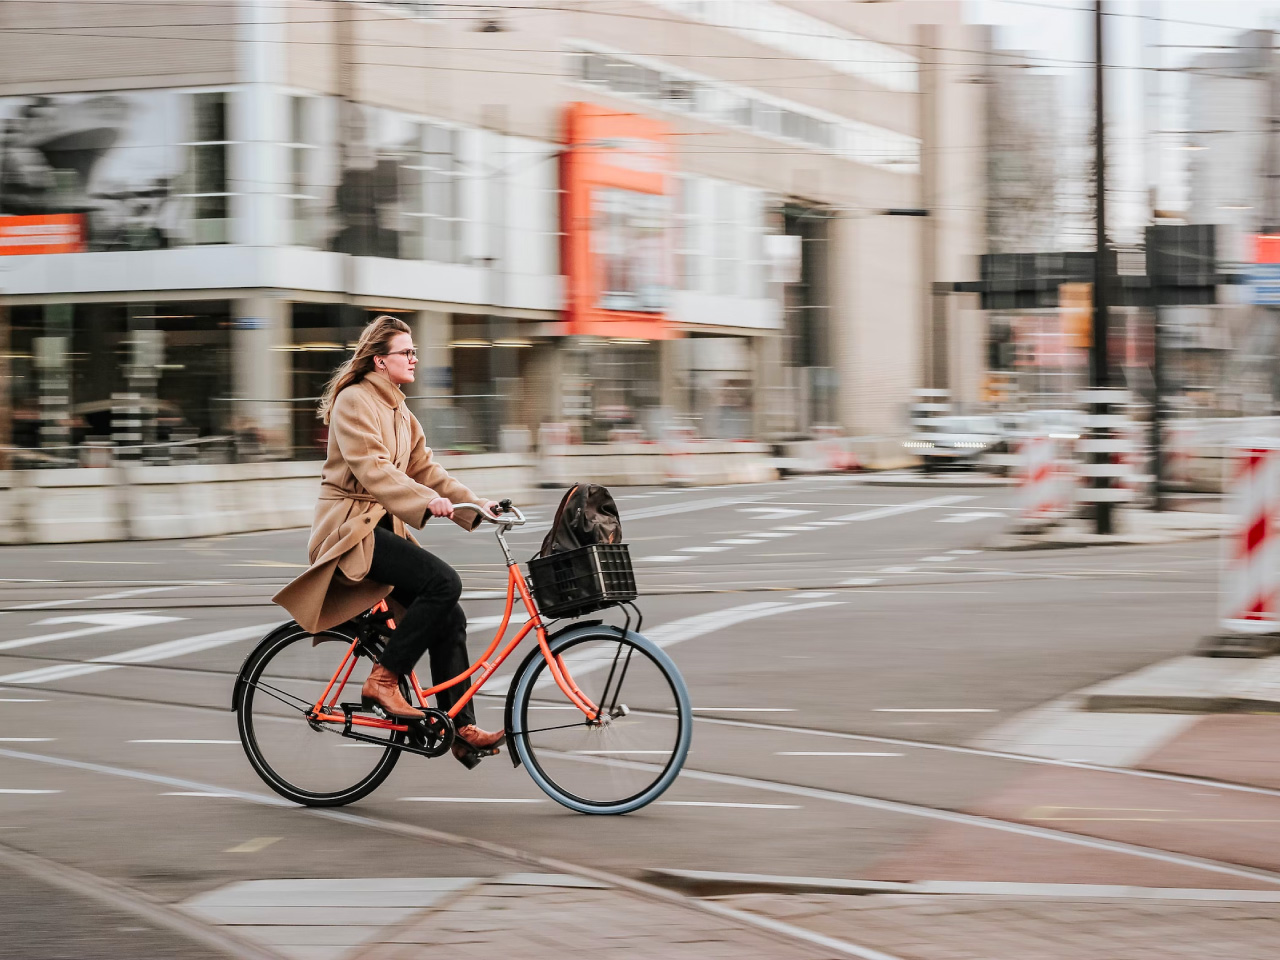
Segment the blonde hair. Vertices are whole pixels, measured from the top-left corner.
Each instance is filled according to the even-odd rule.
[[[329,423],[333,404],[338,394],[347,387],[360,381],[375,368],[374,359],[389,352],[391,342],[399,333],[412,334],[412,329],[403,321],[390,315],[378,315],[364,328],[358,341],[353,356],[339,366],[325,387],[318,405],[317,415],[325,425]]]

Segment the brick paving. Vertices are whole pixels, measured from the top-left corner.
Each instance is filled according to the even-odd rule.
[[[348,960],[562,960],[567,955],[588,956],[596,960],[814,960],[829,960],[831,953],[799,944],[791,945],[764,932],[702,913],[638,898],[615,890],[514,887],[488,884],[450,900],[401,927],[383,931],[376,942]]]
[[[1035,897],[883,895],[864,896],[751,894],[717,898],[719,902],[910,960],[1209,960],[1274,960],[1280,953],[1280,904],[1122,899],[1059,899]]]

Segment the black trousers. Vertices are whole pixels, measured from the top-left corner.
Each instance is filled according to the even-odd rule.
[[[382,664],[397,675],[408,674],[425,652],[429,652],[432,685],[440,684],[462,673],[470,664],[466,646],[466,617],[459,603],[462,586],[458,573],[447,563],[416,544],[395,535],[388,527],[380,525],[374,531],[374,548],[368,579],[392,586],[391,598],[406,608],[381,658]],[[435,695],[440,709],[449,710],[467,688],[466,680]],[[475,723],[474,710],[470,702],[455,716],[455,725],[462,726]]]

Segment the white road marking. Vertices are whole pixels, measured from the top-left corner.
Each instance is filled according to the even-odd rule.
[[[172,658],[262,636],[268,631],[280,625],[285,621],[274,621],[269,623],[194,636],[160,643],[90,660],[84,663],[56,665],[0,676],[0,683],[15,684],[42,683],[117,669],[135,663],[149,663]]]
[[[778,539],[792,536],[792,533],[768,532],[762,532],[757,534],[753,534],[753,536],[769,539]]]
[[[48,702],[48,699],[32,698],[0,698],[0,702],[11,703],[33,703]]]
[[[257,837],[227,849],[222,852],[227,853],[256,853],[278,842],[284,838],[278,837]]]
[[[878,519],[935,507],[977,499],[975,495],[952,495],[887,506],[858,513],[846,515],[832,519],[844,521],[864,521]]]
[[[473,591],[463,591],[459,600],[505,599],[507,591],[487,590],[475,590]]]
[[[801,805],[761,803],[730,802],[690,801],[660,800],[655,802],[660,805],[726,808],[761,809],[783,809],[787,810],[802,809]]]
[[[982,551],[977,549],[953,549],[948,551],[948,553],[959,556],[966,555],[975,555],[983,553]]]
[[[705,499],[695,499],[684,502],[667,504],[629,512],[626,519],[630,521],[704,510],[710,510],[768,499],[768,494],[751,495]],[[676,494],[682,491],[671,491]]]
[[[890,566],[882,568],[877,572],[892,574],[907,574],[915,572],[915,568],[911,566]]]
[[[185,619],[181,617],[156,616],[146,612],[119,612],[88,615],[48,618],[38,621],[36,625],[52,625],[68,623],[89,623],[95,625],[79,629],[19,638],[0,642],[0,650],[15,649],[59,640],[112,632],[178,621]]]
[[[829,757],[855,756],[860,757],[901,757],[905,754],[890,752],[844,751],[779,751],[774,755],[783,756]]]
[[[1039,827],[859,795],[686,769],[683,778],[822,800],[1036,838],[1238,877],[1280,883],[1280,878],[1271,873],[1118,841],[1093,838]],[[214,791],[213,785],[143,771],[58,757],[0,749],[1,756],[189,790]],[[315,809],[305,811],[311,816],[342,823],[354,824],[406,836],[432,839],[431,833],[408,824],[382,820],[342,811]],[[842,952],[869,960],[893,960],[888,955],[809,932],[810,942],[830,946],[838,944]],[[272,794],[226,790],[227,794],[252,804],[297,810],[291,802]],[[654,765],[643,762],[602,758],[582,758],[582,762],[614,764],[652,770]],[[784,923],[755,924],[766,929],[795,931],[795,935],[807,932]],[[1274,793],[1232,784],[1220,784],[1215,788]],[[751,915],[738,911],[712,911],[745,920]],[[1184,781],[1169,775],[1145,773],[1148,778]],[[965,747],[952,750],[990,755],[984,751],[968,751]],[[618,885],[626,886],[626,878],[618,878]]]
[[[777,531],[804,532],[811,530],[813,528],[805,526],[792,525],[790,526],[781,526],[772,528]]]
[[[31,789],[9,788],[0,788],[0,794],[30,795],[57,794],[63,791],[54,789]]]
[[[411,796],[398,798],[400,801],[413,802],[458,803],[474,804],[483,803],[540,803],[545,801],[537,798],[504,798],[448,797]]]
[[[814,527],[823,527],[844,526],[849,521],[835,520],[829,520],[825,521],[814,521],[808,525]]]
[[[935,555],[922,558],[923,562],[950,562],[958,558],[953,556],[941,555]]]
[[[23,743],[44,742],[54,742],[57,738],[22,737],[0,737],[0,742],[12,743],[19,742]]]
[[[220,792],[204,791],[172,791],[159,794],[163,796],[194,797],[217,798],[237,798],[237,794]]]
[[[857,577],[841,581],[840,586],[867,586],[882,582],[881,578]]]
[[[122,561],[112,560],[108,561],[102,560],[61,559],[59,560],[50,560],[46,562],[58,563],[79,564],[110,565],[158,565],[159,561]]]
[[[760,520],[775,520],[813,513],[813,510],[797,509],[779,506],[761,507],[741,508],[737,511],[741,513],[757,514]]]
[[[966,523],[978,520],[990,518],[1003,518],[1004,514],[999,512],[977,511],[957,513],[947,517],[938,519],[936,522],[954,523]]]
[[[809,591],[794,593],[787,598],[793,600],[814,600],[837,595],[831,592]]]
[[[641,562],[681,562],[692,558],[690,556],[672,555],[659,555],[655,556],[636,558]]]
[[[716,553],[726,551],[730,549],[728,546],[696,546],[680,548],[682,552],[695,553]]]
[[[751,545],[760,543],[764,541],[758,539],[734,538],[732,539],[726,539],[717,541],[718,544],[735,545]]]
[[[602,749],[598,750],[575,750],[569,751],[576,754],[595,755],[617,755],[621,754],[634,755],[661,755],[665,756],[670,754],[671,750],[650,750],[636,749],[632,750],[622,749]]]
[[[997,713],[999,709],[987,708],[874,708],[874,712],[907,713]]]
[[[145,744],[193,744],[238,745],[240,741],[236,740],[199,739],[136,739],[127,741],[128,743]]]
[[[691,709],[696,712],[795,712],[794,708],[745,707],[695,707]]]
[[[45,609],[98,601],[123,599],[146,594],[176,590],[179,586],[160,586],[134,589],[82,598],[45,601],[15,605],[3,608],[0,612],[8,612],[28,610]]]

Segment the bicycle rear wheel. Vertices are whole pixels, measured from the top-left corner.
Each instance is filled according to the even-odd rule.
[[[244,673],[244,687],[238,710],[238,725],[242,744],[254,769],[275,792],[294,802],[308,806],[340,806],[361,799],[379,786],[390,774],[401,754],[393,744],[404,742],[404,732],[359,726],[358,731],[381,742],[368,743],[340,736],[338,724],[308,721],[306,715],[324,690],[353,639],[337,632],[308,633],[300,628],[266,644]],[[365,671],[359,662],[339,699],[358,700]]]
[[[640,635],[606,627],[571,632],[551,640],[551,649],[583,692],[603,709],[601,722],[588,720],[557,686],[544,657],[531,658],[514,682],[510,742],[538,786],[554,799],[573,810],[593,814],[621,814],[637,810],[660,796],[675,780],[688,753],[693,719],[685,684],[673,662],[661,649]]]

